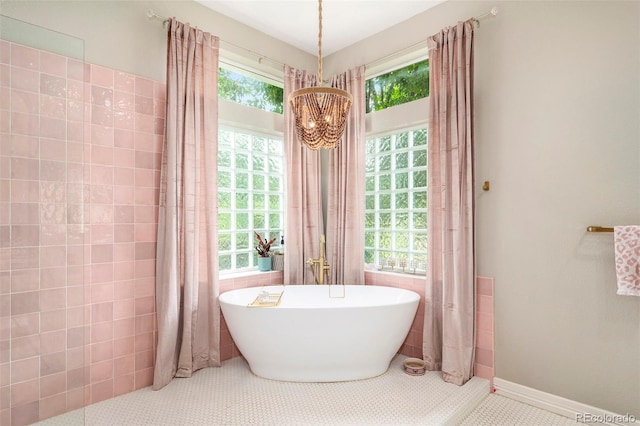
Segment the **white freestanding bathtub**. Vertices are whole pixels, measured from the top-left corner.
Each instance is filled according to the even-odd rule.
[[[229,291],[218,296],[222,311],[232,337],[254,374],[269,379],[299,382],[328,382],[364,379],[377,376],[384,373],[408,334],[418,306],[420,296],[412,291],[384,286],[344,285],[345,298],[329,297],[343,294],[343,285],[287,285],[248,288]],[[278,293],[284,290],[279,306],[270,307],[247,307],[261,292]]]

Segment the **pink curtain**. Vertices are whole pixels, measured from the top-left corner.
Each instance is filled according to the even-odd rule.
[[[296,250],[285,249],[284,284],[314,284],[314,279],[311,267],[305,263],[308,258],[318,258],[319,252],[320,235],[324,233],[321,194],[320,165],[320,151],[313,151],[307,148],[297,140],[295,129],[295,120],[288,101],[289,94],[295,90],[315,85],[316,76],[289,66],[285,64],[284,75],[284,138],[286,162],[287,190],[287,200],[285,234],[286,247],[296,247]]]
[[[190,377],[194,371],[204,367],[220,365],[219,335],[220,331],[220,316],[217,298],[219,291],[217,257],[217,125],[218,38],[171,19],[168,32],[167,103],[165,145],[162,158],[156,276],[156,311],[158,327],[158,340],[153,389],[160,389],[175,377]]]
[[[473,88],[473,19],[446,29],[428,39],[430,67],[428,185],[428,250],[423,349],[424,358],[430,370],[442,370],[443,380],[459,385],[464,384],[473,374],[474,342],[474,287],[475,265],[474,253],[473,152],[472,100]]]
[[[365,205],[365,91],[364,65],[333,77],[331,86],[347,91],[354,97],[343,138],[338,148],[329,150],[328,200],[327,205],[327,257],[331,268],[329,272],[329,283],[346,284],[364,284],[364,230],[363,225]]]

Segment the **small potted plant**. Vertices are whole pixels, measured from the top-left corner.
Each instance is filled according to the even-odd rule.
[[[276,238],[270,240],[264,239],[255,231],[254,232],[255,236],[258,242],[258,244],[255,248],[258,254],[258,265],[259,271],[270,271],[272,267],[271,249],[271,245],[275,242]]]

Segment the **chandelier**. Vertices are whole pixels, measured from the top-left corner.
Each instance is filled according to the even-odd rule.
[[[318,51],[318,76],[316,86],[307,88],[298,89],[290,94],[288,100],[295,115],[295,123],[298,140],[310,149],[315,150],[322,148],[333,148],[337,147],[345,129],[346,120],[352,101],[352,95],[341,89],[322,86],[322,0],[318,0],[318,12],[319,18]]]

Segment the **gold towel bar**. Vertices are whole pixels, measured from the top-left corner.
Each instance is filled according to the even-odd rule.
[[[588,227],[587,228],[587,232],[614,232],[614,228],[612,227],[591,226],[590,226]]]

